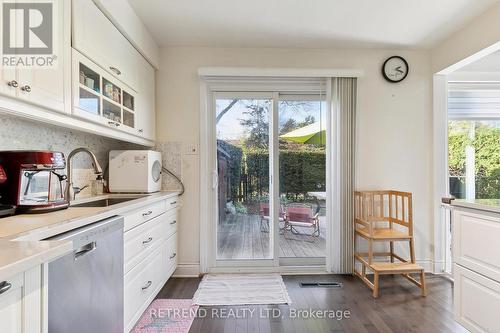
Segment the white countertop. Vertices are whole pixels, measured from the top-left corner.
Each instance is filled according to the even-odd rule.
[[[178,195],[178,192],[159,192],[149,195],[142,195],[140,198],[106,207],[71,207],[67,209],[41,214],[23,214],[0,219],[0,281],[44,262],[48,262],[72,251],[72,241],[43,241],[43,239],[56,235],[117,215],[133,210],[138,209],[143,206]],[[107,198],[137,197],[141,195],[109,194],[104,196],[83,199],[72,203],[77,204]]]
[[[464,199],[456,199],[451,201],[451,205],[457,207],[461,207],[485,211],[496,213],[500,213],[500,199],[470,199],[472,200]]]

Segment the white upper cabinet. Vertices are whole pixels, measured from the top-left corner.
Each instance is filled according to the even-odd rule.
[[[137,99],[137,127],[138,133],[146,139],[151,140],[156,140],[156,124],[155,101],[155,70],[141,55],[138,60],[142,69],[139,78],[139,89]]]
[[[54,42],[53,47],[57,56],[57,65],[53,68],[42,68],[19,66],[12,68],[3,67],[0,71],[0,77],[2,80],[0,87],[0,93],[16,97],[20,100],[55,111],[65,112],[65,84],[69,85],[69,76],[65,77],[65,66],[68,66],[70,62],[69,52],[70,48],[70,21],[68,17],[70,13],[70,7],[68,3],[64,2],[56,2],[54,17],[55,22],[54,27]]]
[[[136,61],[138,52],[122,34],[91,0],[73,0],[73,23],[72,46],[86,56],[95,62],[115,77],[128,85],[138,91],[138,78],[139,68]]]

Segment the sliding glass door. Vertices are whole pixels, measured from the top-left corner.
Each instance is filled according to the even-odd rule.
[[[279,122],[279,185],[280,207],[279,247],[278,252],[281,264],[315,263],[319,264],[324,263],[326,247],[326,202],[327,198],[326,185],[326,137],[327,119],[325,110],[327,104],[317,95],[282,95],[278,104]]]
[[[256,94],[249,97],[240,97],[235,94],[217,98],[215,102],[217,167],[218,185],[217,193],[218,209],[217,234],[217,260],[272,259],[273,255],[271,246],[272,224],[270,201],[270,169],[269,165],[270,139],[270,119],[273,101],[269,98],[261,97]]]
[[[216,175],[216,206],[215,246],[216,262],[223,266],[237,266],[324,265],[326,252],[327,215],[326,211],[327,189],[326,179],[327,131],[327,116],[324,94],[287,94],[276,92],[252,93],[224,93],[214,94],[214,116]]]

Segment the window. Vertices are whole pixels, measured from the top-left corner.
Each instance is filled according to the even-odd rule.
[[[459,199],[500,199],[500,85],[489,83],[450,83],[448,102],[448,154],[449,176],[449,193]]]

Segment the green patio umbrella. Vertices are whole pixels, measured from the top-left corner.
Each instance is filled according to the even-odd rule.
[[[279,136],[280,139],[298,143],[320,145],[324,145],[326,142],[326,130],[325,125],[319,122],[317,122],[292,131]]]

